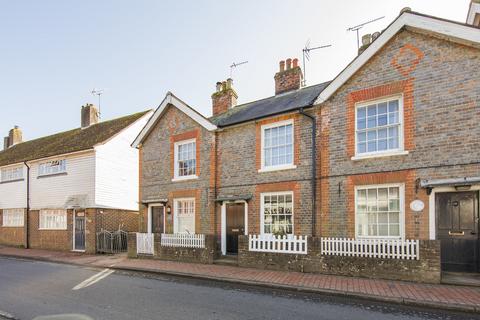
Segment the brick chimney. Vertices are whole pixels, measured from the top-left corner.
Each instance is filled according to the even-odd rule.
[[[293,59],[293,60],[289,58],[285,61],[281,60],[279,64],[280,68],[279,72],[276,73],[274,77],[275,81],[275,93],[276,95],[281,93],[299,89],[302,85],[303,76],[301,68],[298,65],[298,59]]]
[[[7,136],[8,137],[4,137],[4,146],[3,150],[4,150],[8,149],[9,145],[9,137]]]
[[[87,103],[85,106],[82,106],[81,111],[81,126],[82,128],[86,128],[99,122],[99,113],[97,108],[95,105]]]
[[[216,92],[212,96],[212,112],[214,116],[225,112],[231,108],[236,107],[238,95],[233,88],[233,80],[230,78],[225,81],[216,83]]]

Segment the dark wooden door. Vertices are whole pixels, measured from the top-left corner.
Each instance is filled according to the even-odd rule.
[[[441,240],[441,256],[442,270],[446,271],[463,272],[477,272],[479,267],[478,260],[479,240],[478,231],[478,192],[472,192],[459,192],[437,193],[435,196],[436,205],[437,239]]]
[[[226,241],[227,254],[238,254],[238,236],[244,234],[245,221],[244,220],[244,212],[245,208],[243,203],[234,204],[228,204],[226,208],[226,232],[227,236]]]
[[[75,231],[74,229],[75,245],[74,250],[85,250],[85,213],[83,212],[79,212],[75,214]]]
[[[151,206],[152,226],[152,233],[164,233],[164,207],[162,206],[153,206],[152,208]]]

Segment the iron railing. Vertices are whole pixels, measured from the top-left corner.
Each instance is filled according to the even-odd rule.
[[[97,253],[106,253],[113,254],[127,251],[127,245],[128,233],[122,230],[119,230],[111,232],[106,230],[102,230],[96,234],[96,248]]]

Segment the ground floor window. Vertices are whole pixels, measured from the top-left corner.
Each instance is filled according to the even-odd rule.
[[[356,188],[356,212],[357,236],[364,237],[401,237],[402,233],[403,209],[403,185],[380,185],[378,186],[362,186]]]
[[[39,228],[46,230],[67,230],[67,211],[62,209],[59,210],[40,210],[39,223]]]
[[[267,193],[261,194],[261,226],[263,234],[274,234],[276,235],[293,234],[293,192],[281,192],[279,193]]]
[[[174,199],[174,233],[184,233],[195,234],[195,198],[185,198],[183,199]]]
[[[4,209],[3,212],[2,225],[5,227],[23,227],[24,225],[24,210],[22,209]]]

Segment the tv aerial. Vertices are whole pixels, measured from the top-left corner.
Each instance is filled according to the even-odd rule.
[[[232,78],[233,74],[233,70],[238,67],[240,66],[248,63],[248,61],[245,61],[237,63],[233,62],[230,66],[230,78]]]
[[[98,115],[100,119],[101,111],[101,96],[104,92],[106,90],[102,89],[98,89],[94,88],[91,92],[91,94],[98,97]]]
[[[355,26],[351,27],[348,28],[347,31],[356,31],[357,39],[357,47],[360,48],[360,43],[359,30],[365,26],[366,25],[375,22],[384,18],[385,18],[385,16],[381,16],[383,17],[376,18],[365,22]]]
[[[304,48],[302,49],[303,57],[303,86],[307,85],[306,84],[306,60],[310,61],[310,52],[316,50],[325,48],[333,46],[331,44],[314,47],[310,47],[310,39],[308,39],[306,43]]]

